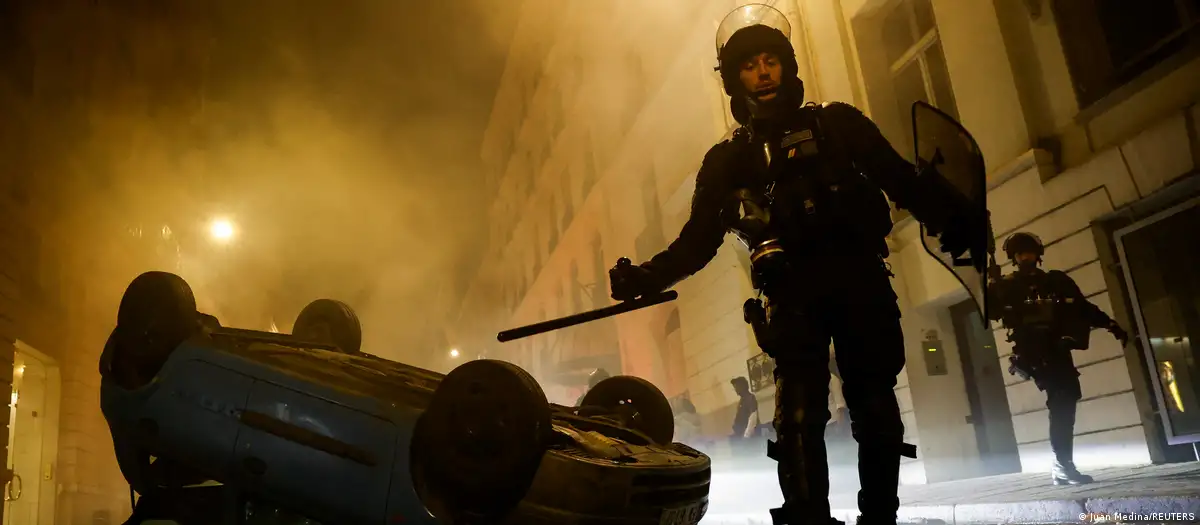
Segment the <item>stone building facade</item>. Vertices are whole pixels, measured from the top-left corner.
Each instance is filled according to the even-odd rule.
[[[1200,61],[1195,52],[1197,4],[1180,0],[1139,12],[1148,19],[1143,30],[1118,23],[1140,6],[1089,8],[1070,1],[898,0],[767,0],[788,15],[808,100],[854,103],[872,117],[902,154],[912,150],[908,108],[921,99],[960,119],[979,141],[989,172],[989,207],[999,240],[1018,230],[1033,231],[1047,242],[1046,267],[1067,271],[1091,300],[1139,335],[1139,343],[1123,350],[1103,331],[1094,332],[1090,351],[1076,353],[1084,390],[1077,423],[1078,462],[1087,466],[1171,461],[1181,458],[1191,423],[1180,415],[1195,401],[1194,366],[1186,364],[1187,334],[1197,337],[1195,311],[1187,306],[1187,293],[1149,282],[1156,270],[1128,277],[1124,271],[1152,253],[1172,253],[1162,246],[1123,249],[1126,228],[1195,196]],[[649,379],[671,396],[687,393],[702,416],[704,433],[718,440],[727,433],[736,400],[728,379],[748,374],[747,361],[759,353],[739,311],[749,294],[744,257],[729,242],[705,269],[677,286],[679,301],[586,326],[501,345],[494,342],[495,330],[609,304],[605,269],[623,255],[640,262],[673,239],[686,219],[696,170],[705,151],[734,128],[714,65],[716,24],[741,1],[549,3],[525,1],[482,151],[491,196],[489,254],[447,332],[453,344],[524,365],[541,380],[553,402],[572,402],[581,385],[581,371],[600,364]],[[901,300],[909,363],[896,389],[904,414],[907,439],[920,445],[921,459],[904,463],[905,483],[920,483],[1048,467],[1048,437],[1043,393],[1005,372],[1010,348],[1000,327],[985,328],[955,280],[923,252],[917,223],[898,215],[891,241],[895,288]],[[932,332],[945,353],[945,374],[926,366],[924,339]],[[1170,439],[1158,414],[1163,404],[1176,406]],[[1157,293],[1157,307],[1136,299],[1135,287]],[[772,388],[758,392],[765,410],[771,405]]]

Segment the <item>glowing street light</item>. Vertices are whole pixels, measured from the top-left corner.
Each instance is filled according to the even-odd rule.
[[[222,242],[227,242],[234,236],[235,232],[234,226],[230,221],[223,219],[213,220],[210,226],[210,234],[213,239]]]
[[[451,349],[449,353],[450,357],[453,358],[458,358],[460,354],[459,350],[457,349]]]

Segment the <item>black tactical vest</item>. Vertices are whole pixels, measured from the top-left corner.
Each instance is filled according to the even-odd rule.
[[[1045,339],[1063,347],[1074,349],[1088,349],[1091,327],[1083,314],[1084,305],[1068,295],[1060,284],[1060,279],[1070,279],[1063,274],[1054,275],[1040,270],[1029,274],[1019,273],[1006,275],[1000,284],[1004,289],[996,291],[1002,294],[1003,324],[1012,331],[1013,341]]]
[[[811,103],[798,109],[780,129],[757,133],[741,127],[734,135],[734,142],[738,144],[743,163],[751,169],[734,175],[735,189],[766,194],[772,223],[790,250],[803,254],[807,249],[887,255],[886,237],[892,229],[891,208],[883,192],[856,167],[845,141],[854,139],[840,134],[836,122],[823,116],[823,107]]]

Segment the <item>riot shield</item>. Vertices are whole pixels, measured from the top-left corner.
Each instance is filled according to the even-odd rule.
[[[913,131],[916,163],[919,177],[940,176],[986,214],[986,171],[983,157],[976,141],[968,131],[952,117],[925,102],[917,101],[912,106]],[[939,239],[928,234],[923,225],[921,229],[922,243],[926,251],[955,276],[975,301],[981,314],[986,319],[986,304],[985,295],[987,279],[984,261],[990,266],[995,266],[995,241],[988,220],[986,254],[968,253],[957,259],[941,251]]]

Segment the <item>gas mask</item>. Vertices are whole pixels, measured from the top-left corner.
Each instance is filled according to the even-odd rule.
[[[735,193],[738,204],[738,218],[731,229],[737,238],[749,251],[752,284],[756,289],[763,290],[780,281],[786,268],[785,253],[777,233],[772,227],[770,209],[770,190],[762,192],[755,192],[749,189],[741,189]]]

